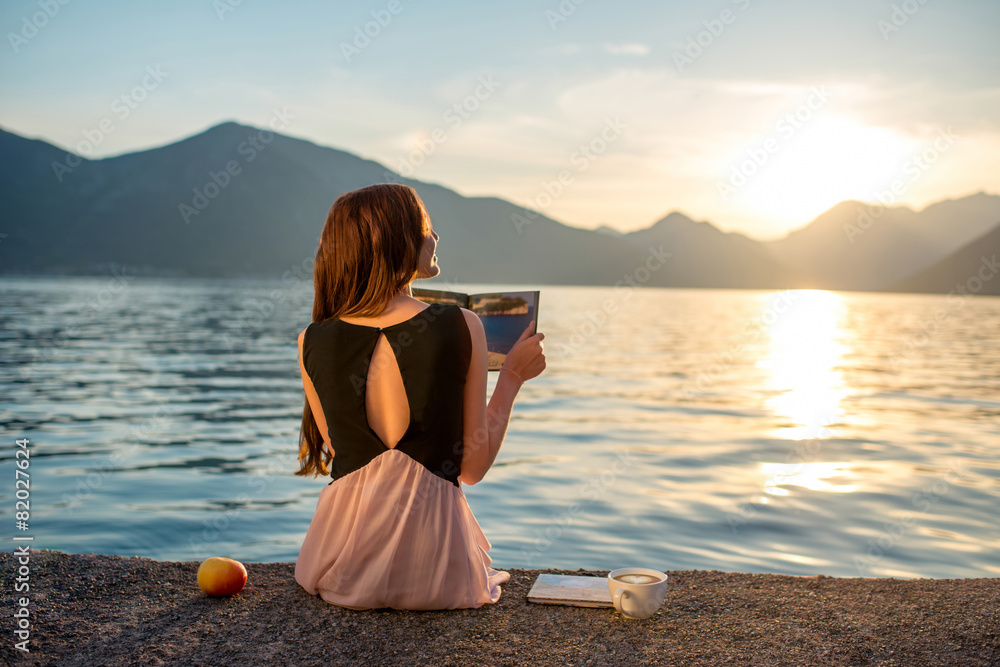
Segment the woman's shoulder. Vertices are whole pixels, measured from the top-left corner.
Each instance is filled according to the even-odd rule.
[[[457,320],[459,314],[463,316],[468,323],[475,321],[481,323],[480,318],[472,311],[456,304],[443,302],[432,302],[418,309],[416,315],[426,310],[428,314],[435,315],[445,314],[454,315]],[[418,302],[422,304],[426,302]]]
[[[485,330],[482,321],[478,315],[468,309],[456,306],[461,315],[463,316],[473,341],[485,340]]]
[[[476,320],[480,320],[479,316],[472,311],[466,308],[459,306],[455,307],[469,320],[475,319]]]

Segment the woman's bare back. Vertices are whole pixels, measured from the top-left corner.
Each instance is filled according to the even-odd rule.
[[[383,331],[377,340],[368,371],[365,396],[366,414],[370,426],[386,447],[393,448],[405,434],[410,422],[409,405],[399,368],[391,346]],[[425,303],[411,298],[412,303],[400,304],[396,307],[387,310],[377,317],[363,318],[338,318],[347,323],[376,328],[389,326],[408,320],[429,306]]]

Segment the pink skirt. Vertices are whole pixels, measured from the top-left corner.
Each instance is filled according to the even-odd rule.
[[[473,514],[462,489],[435,474],[403,452],[390,448],[362,467],[324,487],[295,564],[295,580],[311,595],[319,594],[327,602],[351,609],[387,608],[421,610],[475,608],[498,601],[501,594],[500,584],[509,580],[509,573],[491,568],[490,545]]]

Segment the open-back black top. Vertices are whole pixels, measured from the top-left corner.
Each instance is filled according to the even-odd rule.
[[[379,336],[384,335],[392,348],[404,386],[410,413],[410,423],[396,447],[434,473],[458,486],[463,453],[464,390],[472,349],[471,336],[461,308],[450,304],[431,304],[405,321],[384,327],[371,327],[333,319],[312,323],[307,327],[303,342],[303,364],[318,396],[328,428],[328,437],[334,449],[331,477],[335,480],[363,467],[380,454],[390,449],[369,425],[365,401],[367,374]]]

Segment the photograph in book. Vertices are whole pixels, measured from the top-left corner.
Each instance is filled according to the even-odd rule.
[[[470,295],[456,292],[417,288],[411,288],[413,297],[428,303],[441,303],[457,305],[473,312],[479,316],[484,326],[488,353],[488,369],[499,371],[508,353],[528,325],[534,320],[531,336],[537,332],[537,316],[540,291],[505,291],[474,294]]]

